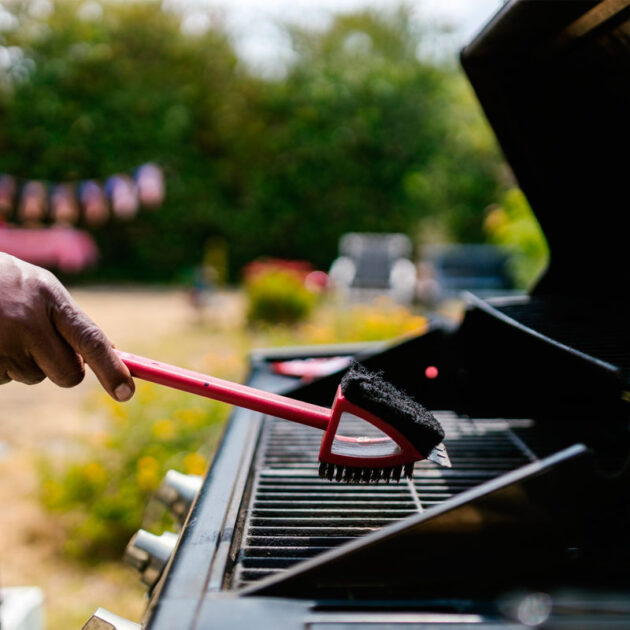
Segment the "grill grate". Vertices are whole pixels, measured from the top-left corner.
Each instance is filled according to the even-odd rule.
[[[471,419],[448,412],[433,412],[445,428],[446,436],[445,442],[453,464],[453,469],[442,469],[427,461],[416,464],[413,481],[402,481],[398,484],[367,485],[358,483],[338,483],[319,479],[317,457],[322,435],[320,431],[274,418],[266,418],[256,459],[253,485],[246,510],[241,549],[237,552],[231,585],[236,588],[284,570],[297,563],[440,503],[461,492],[523,465],[536,458],[511,428],[519,428],[519,435],[526,434],[530,423],[526,421]]]

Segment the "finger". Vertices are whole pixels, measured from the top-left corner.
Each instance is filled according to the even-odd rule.
[[[33,359],[50,380],[57,385],[63,387],[72,387],[78,385],[83,379],[85,374],[83,358],[63,339],[51,325],[49,330],[41,333],[30,349]]]
[[[56,305],[53,309],[53,322],[61,337],[81,356],[94,372],[105,390],[115,399],[122,402],[132,397],[135,389],[134,384],[128,369],[115,353],[109,340],[96,324],[84,313],[70,300]]]
[[[11,378],[6,374],[6,370],[4,367],[0,368],[0,385],[2,385],[10,382]]]
[[[31,357],[23,356],[18,360],[12,359],[9,363],[6,372],[6,376],[10,379],[25,384],[30,385],[39,383],[47,377],[44,373]]]

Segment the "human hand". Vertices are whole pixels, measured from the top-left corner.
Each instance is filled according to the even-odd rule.
[[[104,333],[78,306],[65,288],[52,273],[6,254],[0,253],[0,385],[13,380],[28,384],[40,383],[46,377],[61,387],[72,387],[81,382],[84,376],[84,363],[89,364],[105,390],[117,401],[126,401],[132,397],[135,387],[129,371],[116,354]]]

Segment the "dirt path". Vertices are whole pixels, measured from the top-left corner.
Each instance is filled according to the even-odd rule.
[[[101,606],[134,620],[139,620],[145,604],[144,593],[135,575],[120,564],[87,568],[71,564],[60,555],[61,532],[55,530],[55,521],[38,504],[37,460],[44,453],[66,458],[74,452],[77,439],[90,433],[96,422],[85,409],[84,401],[99,385],[89,370],[84,382],[72,389],[60,389],[47,382],[34,386],[11,383],[0,387],[0,441],[6,448],[0,451],[0,582],[1,586],[38,585],[45,591],[48,628],[79,628],[97,607]],[[179,291],[81,289],[72,292],[78,303],[103,329],[117,347],[162,358],[174,362],[182,361],[189,356],[206,336],[207,326],[201,328],[185,294]],[[221,295],[212,315],[212,326],[218,330],[239,321],[242,312],[238,296]],[[180,345],[167,342],[177,338],[179,331],[188,342]]]

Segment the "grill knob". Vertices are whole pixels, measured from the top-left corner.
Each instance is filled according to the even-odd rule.
[[[120,617],[102,608],[98,608],[97,610],[84,625],[82,630],[141,630],[141,626]]]
[[[138,570],[141,574],[141,581],[150,588],[156,584],[175,547],[178,538],[177,534],[170,532],[165,532],[160,536],[154,535],[141,528],[132,538],[128,544],[124,556],[125,562]]]
[[[168,508],[171,513],[181,525],[183,523],[202,484],[203,478],[197,475],[187,475],[174,470],[169,470],[157,491],[155,497]]]

